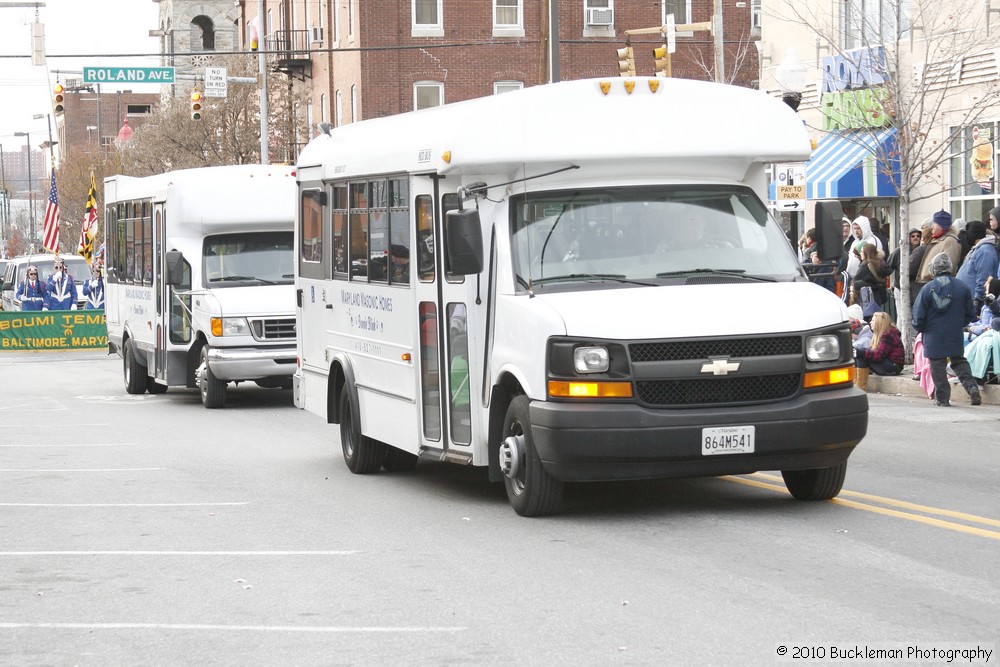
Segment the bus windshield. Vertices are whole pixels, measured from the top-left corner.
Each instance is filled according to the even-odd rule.
[[[214,288],[263,284],[293,284],[293,232],[246,232],[211,236],[204,238],[203,271],[206,287]]]
[[[663,284],[697,274],[740,276],[748,280],[789,281],[803,274],[786,236],[751,189],[737,186],[672,186],[662,185],[549,191],[511,196],[512,251],[517,282],[523,287],[561,287],[575,283],[638,284]]]

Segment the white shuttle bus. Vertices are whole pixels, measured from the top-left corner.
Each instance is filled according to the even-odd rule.
[[[343,457],[353,473],[408,469],[421,458],[488,467],[492,481],[504,481],[511,505],[522,516],[554,513],[566,482],[738,474],[777,469],[796,499],[829,499],[841,491],[849,455],[867,431],[868,398],[855,386],[851,338],[843,302],[806,278],[785,235],[766,208],[768,163],[807,160],[811,146],[801,120],[784,104],[756,90],[678,79],[612,79],[563,82],[325,130],[302,151],[297,168],[299,188],[296,253],[299,367],[293,382],[296,405],[339,425]]]
[[[287,166],[245,165],[179,170],[142,178],[117,175],[105,179],[106,232],[106,316],[110,351],[122,356],[125,387],[128,393],[162,393],[169,387],[199,388],[205,408],[224,408],[229,382],[254,381],[262,387],[290,387],[296,364],[293,227],[296,196],[294,169]]]

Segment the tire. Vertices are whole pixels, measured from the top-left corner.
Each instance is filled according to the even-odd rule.
[[[136,355],[133,343],[130,338],[124,345],[123,366],[125,387],[127,394],[140,394],[145,393],[147,386],[147,369],[139,361]]]
[[[418,458],[416,455],[402,450],[392,446],[385,445],[385,455],[382,466],[387,472],[409,472],[414,470],[417,464]]]
[[[782,471],[782,476],[787,489],[793,497],[799,500],[828,500],[837,496],[841,490],[846,476],[847,462],[836,466],[828,468],[801,470]]]
[[[362,435],[360,431],[360,424],[355,424],[350,393],[345,386],[340,399],[340,431],[342,448],[345,462],[350,471],[356,474],[370,474],[378,472],[381,468],[386,457],[385,444]]]
[[[554,478],[545,470],[533,444],[529,413],[529,399],[522,395],[514,398],[506,411],[503,428],[502,438],[514,437],[520,439],[522,450],[520,458],[522,462],[518,467],[517,474],[512,477],[505,474],[504,481],[509,502],[517,514],[527,517],[545,516],[554,513],[561,500],[563,489],[563,482]]]
[[[167,392],[168,387],[165,385],[157,383],[153,377],[149,376],[147,379],[146,390],[151,394],[162,394]]]
[[[207,358],[209,347],[206,345],[201,348],[199,370],[200,374],[199,383],[199,388],[203,405],[208,409],[216,409],[224,407],[226,403],[226,395],[227,383],[216,378],[212,373],[207,363]]]

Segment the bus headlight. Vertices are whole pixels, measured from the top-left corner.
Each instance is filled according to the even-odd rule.
[[[211,323],[212,334],[217,337],[226,336],[246,336],[251,335],[250,327],[246,318],[226,318],[212,317]]]
[[[840,343],[837,334],[822,334],[808,337],[806,340],[806,355],[808,360],[814,362],[837,361],[840,357]]]
[[[577,373],[601,373],[609,371],[609,354],[607,348],[603,346],[588,346],[574,348],[574,367]]]

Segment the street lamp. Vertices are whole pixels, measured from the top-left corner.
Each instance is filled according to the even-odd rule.
[[[805,67],[798,58],[795,49],[790,47],[786,51],[785,55],[775,71],[775,80],[783,91],[782,100],[796,111],[801,101],[801,97],[806,85],[806,71]]]
[[[30,237],[30,251],[34,252],[35,234],[35,218],[33,188],[33,182],[31,170],[32,152],[30,137],[30,132],[15,132],[14,137],[25,137],[27,146],[28,179]]]

